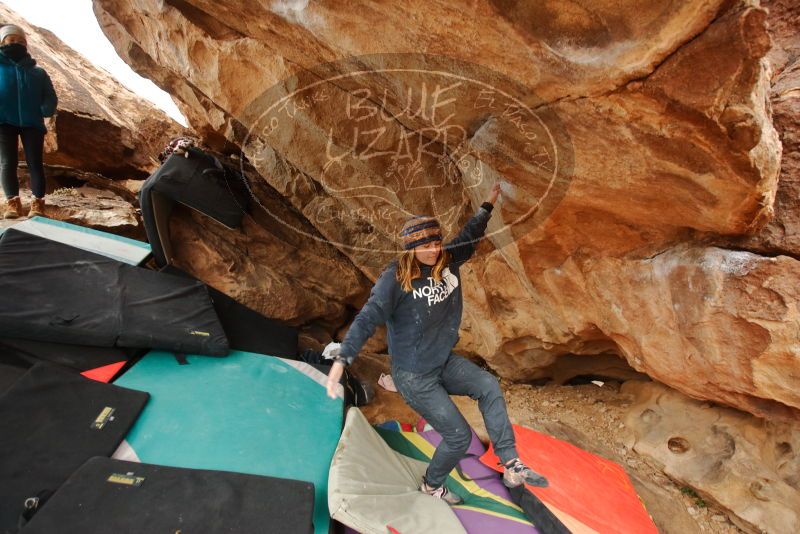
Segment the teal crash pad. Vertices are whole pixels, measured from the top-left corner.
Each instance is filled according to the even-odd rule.
[[[326,397],[324,374],[305,363],[234,350],[225,359],[186,355],[187,365],[181,365],[171,352],[151,351],[116,381],[116,385],[150,392],[151,399],[114,457],[167,466],[228,471],[310,481],[315,485],[314,521],[315,533],[328,533],[330,521],[327,503],[327,483],[330,464],[341,433],[343,418],[343,400]]]

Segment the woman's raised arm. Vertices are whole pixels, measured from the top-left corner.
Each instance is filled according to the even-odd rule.
[[[467,222],[456,237],[445,244],[444,249],[450,252],[454,263],[459,264],[463,263],[470,259],[474,253],[476,244],[483,236],[491,216],[491,212],[498,197],[500,192],[500,183],[496,182],[493,186],[489,194],[477,211]]]

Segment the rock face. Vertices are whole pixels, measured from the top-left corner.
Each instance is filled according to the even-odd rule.
[[[767,56],[772,72],[770,95],[774,124],[780,135],[783,146],[779,184],[774,205],[775,217],[757,235],[747,238],[741,238],[733,242],[733,246],[749,248],[771,254],[786,254],[797,258],[800,251],[800,206],[797,201],[800,196],[800,123],[800,64],[800,33],[796,30],[800,24],[800,6],[789,0],[770,0],[761,4],[769,10],[768,21],[773,46]]]
[[[767,417],[800,420],[800,364],[796,254],[797,106],[796,2],[772,2],[769,11],[744,1],[609,2],[605,3],[483,1],[464,6],[443,2],[368,3],[253,2],[196,0],[94,0],[95,14],[124,60],[175,96],[191,124],[207,142],[224,151],[241,151],[268,185],[291,205],[291,221],[265,208],[260,215],[273,226],[326,240],[372,281],[398,248],[396,230],[408,213],[435,213],[451,236],[477,207],[494,180],[503,179],[503,196],[476,256],[462,269],[465,309],[459,351],[485,360],[500,376],[519,381],[554,375],[556,360],[565,355],[617,355],[633,367],[693,397],[718,401]],[[234,263],[255,274],[258,262],[237,249],[212,246],[218,266]],[[252,278],[246,289],[264,295],[278,286]],[[311,266],[305,283],[325,276]],[[291,315],[302,313],[303,304],[291,302]],[[781,133],[788,152],[781,168]],[[357,298],[355,288],[347,282],[349,301]],[[197,243],[214,243],[197,230]],[[326,318],[336,323],[341,306]]]
[[[701,497],[711,498],[734,512],[733,520],[742,528],[752,532],[795,532],[800,521],[800,455],[800,434],[794,426],[771,423],[731,409],[723,409],[689,399],[659,384],[631,381],[624,384],[621,391],[634,395],[635,401],[628,413],[625,423],[632,433],[630,446],[636,451],[656,459],[671,478],[697,489]]]
[[[52,165],[59,165],[101,174],[107,177],[124,179],[145,178],[158,164],[156,157],[167,140],[183,131],[182,127],[148,102],[129,91],[107,73],[97,68],[47,30],[33,26],[4,6],[0,4],[0,24],[15,23],[26,31],[30,53],[40,66],[46,70],[54,84],[59,100],[56,118],[47,121],[49,132],[45,146],[45,163]]]

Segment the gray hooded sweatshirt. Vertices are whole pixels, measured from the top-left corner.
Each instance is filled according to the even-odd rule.
[[[396,278],[397,260],[392,261],[383,271],[372,288],[369,299],[354,319],[340,346],[340,356],[348,366],[355,359],[364,343],[372,336],[377,326],[387,324],[388,349],[394,365],[407,371],[418,373],[427,372],[444,364],[458,340],[463,304],[460,277],[460,267],[473,255],[477,241],[484,235],[493,206],[485,202],[470,219],[455,238],[445,244],[443,248],[451,253],[451,263],[443,269],[441,281],[437,284],[432,277],[432,266],[421,265],[421,277],[412,280],[413,291],[405,292]]]

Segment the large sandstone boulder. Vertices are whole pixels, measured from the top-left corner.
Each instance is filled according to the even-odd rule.
[[[768,11],[745,1],[605,2],[543,2],[403,3],[213,2],[209,0],[94,0],[95,14],[125,61],[171,93],[203,140],[224,151],[241,151],[267,185],[291,204],[292,220],[266,208],[260,215],[274,227],[324,239],[372,280],[397,249],[396,228],[409,213],[434,212],[451,234],[467,219],[495,180],[502,179],[504,194],[476,256],[464,270],[465,315],[458,351],[482,358],[502,376],[521,381],[550,375],[564,355],[618,355],[634,368],[697,398],[716,400],[764,416],[800,419],[796,252],[791,185],[777,204],[781,218],[774,217],[780,175],[787,185],[797,178],[790,164],[781,171],[782,144],[771,117],[773,104],[787,145],[792,147],[797,96],[792,53],[775,54],[770,44],[792,31],[791,1]],[[219,266],[234,263],[256,273],[255,259],[212,244]],[[265,298],[277,286],[252,279],[246,289]],[[198,230],[198,245],[209,240]]]
[[[756,235],[732,240],[731,245],[735,247],[745,247],[771,255],[782,254],[797,257],[800,252],[800,143],[800,47],[800,4],[791,0],[769,0],[761,3],[769,10],[768,20],[769,30],[773,45],[767,56],[772,76],[769,96],[775,126],[780,135],[783,146],[779,184],[774,205],[775,217]]]
[[[800,434],[795,426],[769,422],[734,410],[721,408],[689,399],[658,383],[630,381],[623,384],[622,392],[632,395],[635,400],[628,412],[625,422],[630,432],[629,446],[639,453],[655,459],[662,467],[665,473],[683,485],[694,487],[701,496],[717,502],[734,513],[729,516],[739,526],[749,532],[795,533],[800,522],[800,454]]]

